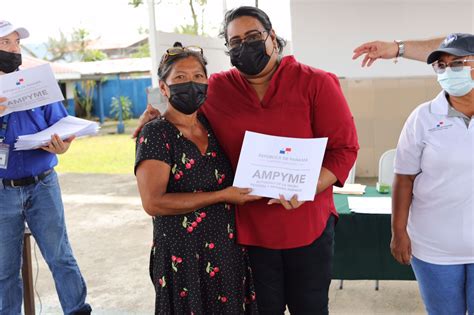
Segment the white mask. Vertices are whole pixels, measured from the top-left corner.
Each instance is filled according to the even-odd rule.
[[[438,74],[438,81],[442,88],[450,95],[459,97],[468,94],[474,87],[474,81],[472,80],[471,73],[472,70],[470,66],[464,66],[461,71],[453,71],[449,66],[442,74]]]

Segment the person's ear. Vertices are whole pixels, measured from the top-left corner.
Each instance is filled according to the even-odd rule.
[[[159,83],[159,88],[161,93],[165,98],[169,98],[169,88],[164,81],[160,80]]]
[[[271,38],[274,49],[274,50],[278,51],[279,48],[278,45],[277,37],[275,31],[272,29],[270,32],[270,38]]]

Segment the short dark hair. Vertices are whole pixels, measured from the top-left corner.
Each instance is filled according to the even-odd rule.
[[[185,59],[189,57],[195,58],[201,65],[207,77],[207,71],[206,64],[207,66],[207,61],[203,54],[199,53],[199,52],[183,49],[183,51],[177,54],[169,55],[167,51],[161,58],[157,73],[159,80],[165,81],[166,80],[174,65],[174,64],[180,60]],[[175,42],[173,47],[183,47],[183,45],[179,42]]]
[[[249,16],[257,19],[268,33],[272,30],[272,24],[267,14],[262,10],[256,7],[250,6],[242,6],[237,8],[227,11],[225,15],[224,20],[222,24],[221,30],[219,35],[228,41],[227,32],[229,23],[235,19],[244,16]],[[282,53],[283,49],[286,45],[286,40],[276,35],[278,46],[279,55]]]

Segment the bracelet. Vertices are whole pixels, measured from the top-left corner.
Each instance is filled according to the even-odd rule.
[[[398,50],[397,57],[403,57],[405,53],[405,43],[401,40],[395,40],[395,42],[398,46]]]
[[[394,40],[394,41],[397,45],[398,49],[397,54],[394,60],[394,63],[397,63],[399,57],[403,57],[405,53],[405,43],[401,40]]]

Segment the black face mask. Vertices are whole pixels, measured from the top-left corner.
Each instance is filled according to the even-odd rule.
[[[234,66],[241,72],[248,75],[255,75],[260,73],[266,66],[270,60],[270,56],[266,52],[265,41],[258,41],[254,42],[249,43],[245,42],[239,47],[229,51],[232,65]]]
[[[186,115],[190,115],[197,111],[206,99],[207,95],[207,84],[197,83],[192,81],[188,81],[190,82],[169,85],[170,93],[169,101],[174,108],[180,112]]]
[[[17,53],[8,52],[0,50],[0,71],[1,71],[5,73],[10,73],[16,71],[18,68],[22,63],[22,55]]]

